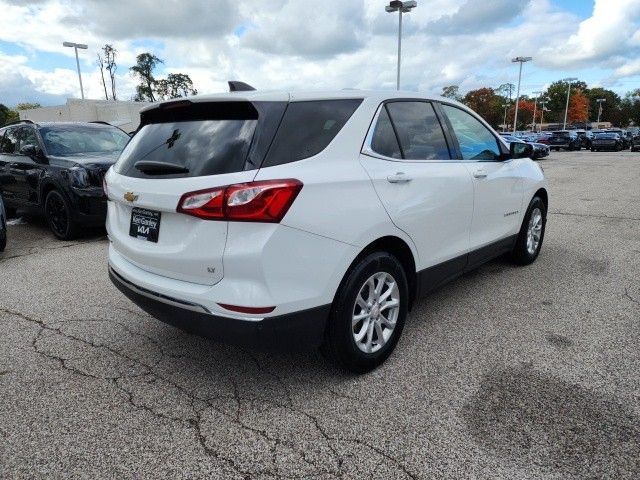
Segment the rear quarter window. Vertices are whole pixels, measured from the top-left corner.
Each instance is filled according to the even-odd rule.
[[[326,148],[344,126],[357,108],[362,103],[362,99],[340,99],[336,100],[306,101],[293,102],[288,105],[281,123],[263,165],[265,167],[289,163],[311,157],[318,154]]]

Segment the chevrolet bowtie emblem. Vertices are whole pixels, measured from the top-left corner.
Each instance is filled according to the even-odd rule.
[[[125,200],[129,202],[133,202],[137,200],[139,196],[135,194],[132,192],[126,192],[123,196]]]

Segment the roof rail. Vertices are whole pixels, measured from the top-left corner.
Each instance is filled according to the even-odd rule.
[[[230,92],[241,91],[252,91],[256,90],[255,88],[242,81],[228,81]]]
[[[31,120],[27,119],[23,119],[15,121],[14,121],[1,126],[0,128],[3,128],[8,126],[23,123],[34,124],[36,123]]]
[[[111,124],[105,121],[91,121],[87,123],[98,124],[102,124],[112,126]]]

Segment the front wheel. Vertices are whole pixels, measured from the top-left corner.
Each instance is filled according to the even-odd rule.
[[[405,272],[400,262],[392,255],[386,252],[374,252],[363,258],[347,272],[336,294],[321,349],[324,355],[340,367],[355,373],[363,373],[373,369],[385,361],[394,349],[402,332],[408,309],[408,284]]]
[[[45,202],[45,213],[47,220],[50,229],[57,238],[63,240],[70,240],[75,238],[78,234],[78,228],[73,219],[71,209],[69,203],[62,194],[53,189],[47,196]]]
[[[539,254],[542,244],[544,236],[546,223],[546,207],[540,196],[535,196],[530,203],[526,213],[515,245],[511,255],[511,259],[515,264],[522,265],[527,265],[533,263]]]

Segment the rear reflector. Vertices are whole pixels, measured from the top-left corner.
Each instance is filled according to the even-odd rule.
[[[262,314],[269,313],[274,311],[275,307],[252,307],[238,306],[218,303],[220,304],[217,304],[227,310],[241,313],[254,314]]]
[[[191,192],[184,194],[179,201],[176,211],[207,220],[218,220],[279,223],[287,212],[300,191],[303,185],[298,179],[285,179],[283,180],[269,180],[244,183]]]

